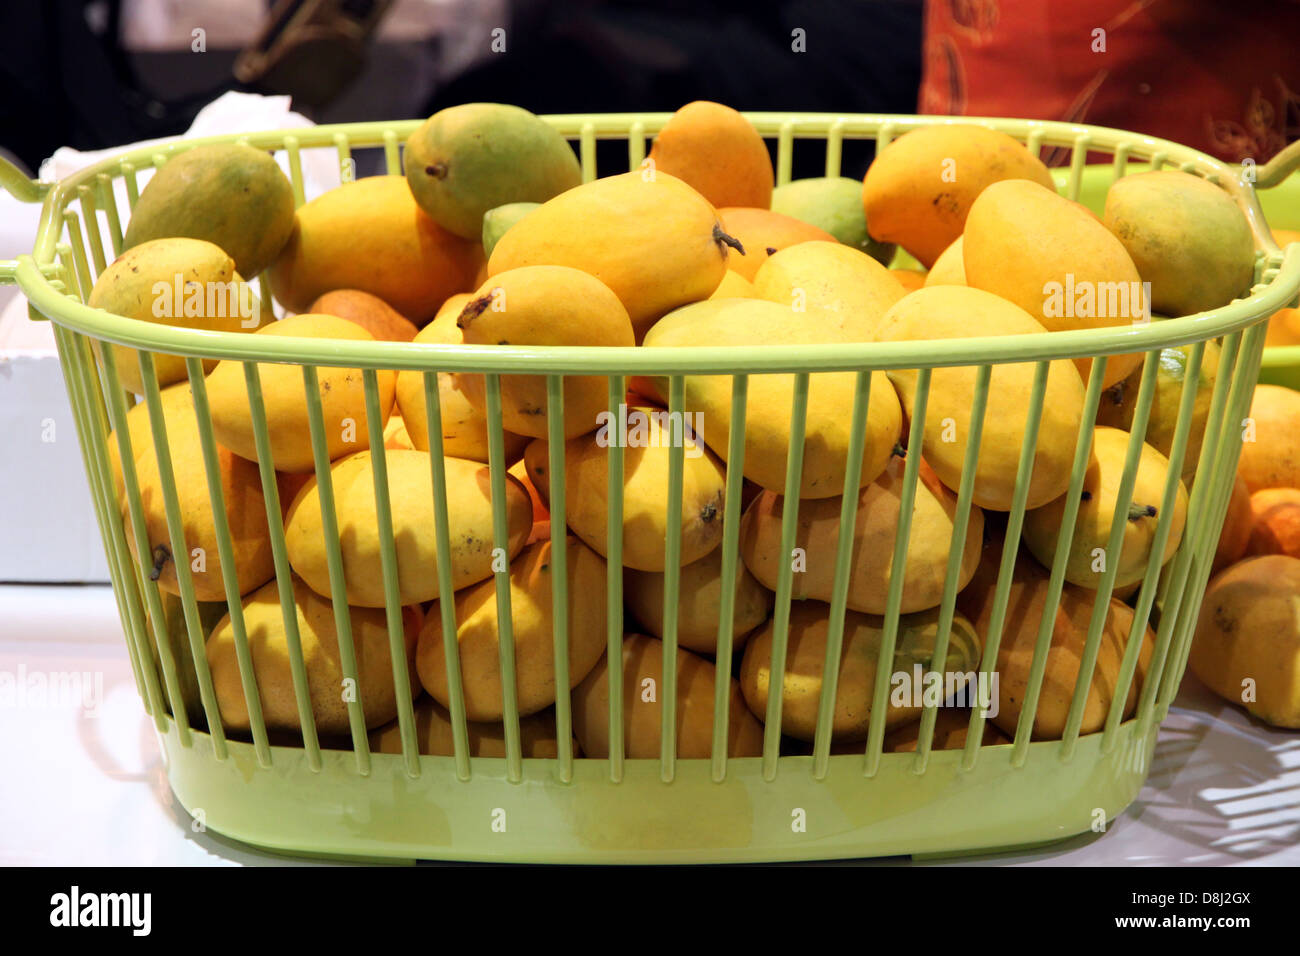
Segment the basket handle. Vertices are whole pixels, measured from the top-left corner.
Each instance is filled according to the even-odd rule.
[[[13,163],[0,155],[0,187],[20,201],[28,203],[38,203],[43,201],[46,195],[53,186],[53,183],[31,179]],[[0,260],[0,285],[11,285],[17,283],[18,260]]]
[[[1274,155],[1272,159],[1257,169],[1254,185],[1257,189],[1270,188],[1281,183],[1300,166],[1300,140],[1296,140]]]

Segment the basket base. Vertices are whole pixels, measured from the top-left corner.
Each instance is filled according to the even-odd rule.
[[[192,731],[190,747],[181,746],[176,726],[170,721],[162,738],[170,784],[184,808],[226,837],[274,852],[335,858],[543,863],[731,863],[825,860],[907,855],[923,858],[1057,841],[1090,829],[1101,814],[1109,822],[1136,798],[1148,771],[1158,729],[1139,736],[1135,720],[1121,725],[1110,753],[1101,753],[1101,733],[1081,737],[1067,762],[1057,742],[1033,743],[1023,767],[1011,766],[1011,745],[982,748],[974,769],[961,771],[959,751],[934,751],[924,773],[916,774],[913,754],[885,754],[875,777],[867,778],[861,756],[833,756],[825,779],[814,779],[812,757],[782,757],[775,780],[765,781],[758,758],[729,760],[726,781],[713,783],[709,761],[680,761],[674,782],[663,783],[658,760],[627,760],[622,782],[612,783],[605,760],[575,760],[573,781],[562,782],[552,760],[524,760],[522,781],[509,783],[503,758],[474,758],[469,781],[457,780],[452,757],[420,757],[420,775],[409,776],[401,757],[375,753],[368,776],[359,775],[354,753],[322,750],[322,768],[313,772],[302,749],[273,747],[271,767],[259,767],[251,744],[228,740],[229,756],[218,761],[208,734]]]

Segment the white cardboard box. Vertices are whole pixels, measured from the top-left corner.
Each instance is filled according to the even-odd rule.
[[[61,368],[49,325],[28,320],[26,299],[15,295],[0,314],[0,450],[0,582],[108,582],[108,568]]]

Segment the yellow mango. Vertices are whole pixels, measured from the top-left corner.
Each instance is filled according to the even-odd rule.
[[[683,566],[680,571],[678,597],[675,607],[678,645],[710,656],[716,652],[722,600],[722,550],[719,546],[701,559]],[[664,600],[665,572],[650,572],[627,569],[624,575],[624,596],[627,607],[641,625],[654,636],[662,638],[664,631]],[[742,562],[737,559],[733,606],[732,647],[739,650],[750,632],[765,622],[772,607],[774,596],[751,575]]]
[[[258,364],[271,452],[276,470],[288,472],[309,472],[315,469],[301,366],[285,364]],[[331,460],[370,447],[362,370],[323,366],[317,370],[326,445]],[[223,359],[206,378],[214,433],[219,443],[245,459],[257,461],[256,443],[243,363]],[[334,316],[299,314],[262,327],[255,335],[373,341],[373,336],[358,324]],[[380,412],[385,422],[393,406],[396,373],[389,370],[377,371]]]
[[[816,318],[831,323],[851,340],[870,341],[874,336],[875,326],[886,311],[906,293],[903,286],[885,267],[864,252],[838,242],[810,241],[793,245],[770,256],[760,267],[754,279],[754,287],[757,297],[788,306],[808,319]]]
[[[1175,317],[1217,308],[1247,294],[1253,280],[1255,255],[1254,239],[1249,220],[1227,191],[1197,176],[1177,170],[1158,170],[1125,176],[1110,186],[1106,198],[1103,222],[1125,247],[1143,280],[1151,285],[1152,310]]]
[[[418,326],[428,323],[447,296],[469,289],[484,255],[477,240],[464,240],[439,226],[418,207],[403,175],[365,177],[329,190],[297,209],[293,231],[270,270],[270,283],[275,298],[290,311],[306,312],[313,301],[324,293],[337,289],[354,289],[373,294]]]
[[[429,697],[423,697],[414,705],[415,727],[419,753],[427,755],[453,756],[456,750],[450,712]],[[520,719],[520,743],[522,756],[526,758],[555,758],[558,753],[555,714],[547,710]],[[470,757],[506,757],[504,723],[466,721],[468,752]],[[402,754],[401,730],[398,722],[394,721],[369,734],[369,744],[373,753]]]
[[[627,311],[614,292],[597,278],[568,266],[531,266],[495,273],[474,295],[457,320],[466,344],[490,346],[512,345],[633,347],[635,342]],[[500,378],[503,426],[517,434],[543,438],[547,435],[547,380],[545,375],[505,375]],[[607,408],[608,386],[604,376],[564,376],[564,416],[565,438],[573,438],[596,429],[598,413]],[[460,377],[460,386],[477,409],[486,410],[485,378],[479,374]]]
[[[962,234],[972,203],[990,184],[1005,180],[1027,180],[1050,189],[1054,187],[1048,168],[1020,143],[1004,133],[966,124],[940,124],[907,132],[882,149],[868,169],[863,183],[863,201],[870,235],[878,240],[898,243],[930,269],[941,253]]]
[[[311,711],[320,736],[348,734],[350,727],[334,608],[330,600],[313,592],[305,583],[294,577],[292,587],[297,629],[309,687]],[[243,601],[243,617],[264,719],[269,730],[298,731],[300,724],[290,663],[289,645],[280,603],[278,583],[272,580]],[[367,728],[385,725],[397,716],[397,700],[386,615],[381,609],[348,609],[356,663],[357,685],[354,693],[362,705]],[[207,640],[206,653],[223,724],[227,730],[249,730],[250,723],[239,670],[233,626],[228,615],[219,622]],[[409,669],[415,646],[418,616],[404,615],[404,641]]]
[[[395,543],[400,603],[406,605],[426,602],[439,596],[433,490],[429,456],[427,452],[395,450],[386,453],[389,493]],[[330,468],[348,604],[362,607],[385,607],[372,455],[367,451],[341,460]],[[481,463],[445,457],[452,588],[458,590],[490,576],[494,570],[492,509],[489,469]],[[295,497],[286,517],[285,538],[289,561],[295,572],[319,595],[331,595],[317,481],[313,475]],[[510,475],[505,478],[509,557],[518,553],[532,528],[532,509],[526,490]]]
[[[881,340],[918,340],[1042,333],[1045,329],[1022,309],[992,294],[964,286],[933,286],[913,292],[898,303],[881,322]],[[1035,374],[1033,363],[993,365],[973,492],[973,502],[983,509],[1010,511]],[[1076,370],[1067,359],[1050,362],[1026,507],[1036,508],[1060,496],[1068,488],[1086,391]],[[975,365],[933,369],[921,453],[947,487],[958,489],[968,440],[977,375]],[[913,369],[889,372],[909,417],[915,406],[917,374]]]
[[[726,478],[722,465],[692,428],[692,421],[649,406],[633,406],[626,410],[627,434],[620,437],[617,419],[609,415],[594,435],[584,435],[565,444],[566,525],[600,555],[608,557],[607,496],[610,446],[622,445],[624,475],[622,565],[651,572],[665,570],[670,455],[672,443],[684,444],[681,520],[681,564],[688,564],[711,552],[721,540]],[[550,485],[547,444],[539,438],[524,451],[528,474],[542,496],[549,501]]]
[[[251,332],[259,326],[262,309],[251,287],[236,273],[234,260],[219,247],[206,241],[186,237],[149,240],[122,253],[97,279],[86,302],[91,307],[138,320],[183,328],[228,332]],[[137,350],[112,344],[112,351],[121,386],[141,396],[144,391]],[[185,357],[153,352],[156,379],[161,387],[187,378]],[[216,363],[205,359],[205,372]],[[97,352],[103,347],[95,342]]]
[[[663,687],[663,645],[660,640],[636,634],[625,636],[622,643],[622,682],[624,755],[629,758],[659,758],[661,751],[662,692],[645,695],[646,686]],[[716,669],[711,662],[679,647],[676,654],[676,756],[683,759],[702,759],[712,757],[714,696]],[[609,757],[609,674],[605,656],[573,693],[573,728],[587,758]],[[746,709],[735,678],[730,681],[727,757],[753,757],[762,754],[763,727]]]
[[[818,601],[798,601],[791,606],[784,678],[781,727],[783,734],[805,741],[814,741],[823,680],[829,623],[829,605]],[[834,741],[865,741],[869,727],[878,659],[883,638],[883,618],[846,611],[831,731]],[[916,663],[928,670],[935,655],[938,632],[938,611],[934,610],[900,617],[891,674],[904,673],[911,677]],[[765,718],[770,685],[774,622],[770,622],[748,640],[738,677],[746,704],[757,717]],[[954,615],[945,662],[935,668],[944,674],[969,674],[979,666],[981,642],[970,623],[960,615]],[[886,715],[886,729],[893,729],[920,718],[922,708],[909,702],[901,705],[891,698]]]
[[[656,171],[676,176],[694,188],[715,207],[748,206],[767,208],[771,201],[774,179],[772,163],[764,140],[744,116],[732,108],[710,101],[695,101],[678,109],[655,138],[649,157]]]
[[[418,331],[414,324],[398,313],[379,297],[355,289],[338,289],[326,293],[317,298],[306,311],[312,314],[334,315],[356,323],[364,328],[380,341],[413,341]]]
[[[834,235],[819,227],[792,216],[772,211],[765,206],[761,208],[734,206],[719,208],[718,213],[726,232],[742,244],[745,254],[731,257],[727,266],[752,282],[768,257],[778,251],[806,241],[837,241]]]
[[[623,303],[638,337],[661,315],[680,305],[706,298],[717,288],[728,265],[728,237],[724,234],[715,210],[704,197],[672,175],[647,169],[600,179],[578,186],[542,204],[508,231],[497,244],[488,263],[489,277],[526,266],[543,265],[567,266],[588,272],[609,287]]]
[[[1022,551],[1015,562],[998,653],[992,672],[998,674],[996,714],[989,715],[999,729],[1014,737],[1025,701],[1049,588],[1049,573]],[[1079,676],[1097,592],[1066,583],[1049,627],[1051,638],[1032,733],[1034,741],[1062,738]],[[1117,690],[1120,668],[1134,620],[1134,610],[1113,597],[1107,609],[1080,727],[1083,735],[1102,730]],[[982,642],[989,641],[1003,541],[994,535],[984,548],[984,555],[973,581],[958,597],[958,609],[972,622]],[[1148,625],[1143,630],[1137,665],[1122,712],[1126,718],[1133,712],[1152,657],[1155,636]]]
[[[924,286],[945,285],[966,285],[965,268],[963,256],[963,237],[959,236],[938,258],[924,280]]]
[[[527,546],[510,565],[509,576],[512,632],[514,640],[518,710],[521,715],[533,714],[555,703],[557,689],[554,663],[551,542],[547,540]],[[503,706],[499,653],[500,630],[495,580],[488,580],[455,594],[455,614],[466,714],[470,721],[501,721]],[[606,639],[606,562],[572,535],[566,545],[568,646],[570,689],[583,680],[603,655]],[[423,688],[444,707],[450,706],[441,612],[437,602],[427,612],[417,648],[416,665]]]
[[[1085,476],[1065,571],[1065,579],[1082,587],[1096,589],[1109,563],[1119,562],[1114,583],[1120,587],[1141,582],[1152,556],[1152,547],[1169,467],[1168,458],[1147,444],[1142,445],[1119,555],[1108,555],[1106,551],[1131,435],[1115,428],[1097,427],[1094,431],[1092,453]],[[1031,553],[1047,567],[1052,564],[1063,523],[1065,503],[1064,496],[1025,514],[1022,539]],[[1175,499],[1168,538],[1159,564],[1169,562],[1180,543],[1185,524],[1188,499],[1186,490],[1180,481]]]
[[[707,345],[722,342],[746,345],[780,344],[787,345],[844,342],[849,338],[829,324],[803,322],[787,307],[762,300],[736,299],[699,302],[674,311],[654,326],[646,336],[644,345],[671,347]],[[814,373],[809,380],[803,468],[798,495],[803,498],[829,497],[842,494],[857,373]],[[749,378],[745,434],[744,476],[776,493],[785,493],[785,478],[790,432],[790,415],[794,394],[794,375],[766,374]],[[871,383],[860,484],[870,484],[884,469],[901,432],[902,417],[898,399],[882,375],[874,375]],[[685,410],[702,417],[705,442],[722,457],[728,452],[732,385],[732,376],[687,375],[684,380]],[[661,402],[667,399],[667,380],[647,380]]]
[[[1149,321],[1149,307],[1138,271],[1121,242],[1086,208],[1030,181],[1018,180],[992,184],[972,203],[961,250],[968,285],[993,293],[1021,307],[1049,331],[1127,326]],[[1110,356],[1102,383],[1107,387],[1124,379],[1142,360],[1142,353]],[[1090,374],[1091,358],[1075,359],[1084,381]]]
[[[131,443],[132,460],[137,459],[143,450],[152,453],[152,433],[148,405],[143,400],[128,408],[126,416],[127,433]],[[160,400],[169,430],[174,415],[178,412],[192,416],[192,389],[188,382],[180,382],[160,390]],[[106,440],[109,473],[114,485],[119,506],[124,507],[124,477],[120,456],[118,436],[115,430],[110,432]]]
[[[489,461],[488,434],[486,417],[482,408],[471,401],[462,384],[463,380],[473,377],[456,373],[438,372],[437,376],[443,455],[483,462]],[[413,447],[422,451],[429,451],[429,445],[423,371],[403,370],[397,373],[395,393],[396,403]],[[423,344],[461,344],[464,335],[455,323],[461,309],[457,308],[454,313],[443,311],[417,334],[414,341]],[[503,445],[507,462],[518,461],[529,438],[503,429]],[[473,297],[469,294],[448,299],[448,305],[454,305],[453,300],[462,299],[461,307]]]
[[[1193,345],[1170,347],[1160,351],[1157,375],[1144,440],[1163,455],[1169,456],[1172,449],[1184,387],[1193,387],[1196,392],[1181,473],[1182,480],[1190,486],[1198,464],[1215,385],[1221,348],[1215,340],[1204,342],[1200,372],[1196,383],[1187,383],[1187,373]],[[1127,378],[1102,392],[1096,424],[1131,430],[1144,367],[1140,364]]]
[[[897,456],[876,480],[858,491],[846,606],[871,614],[884,614],[892,571],[894,543],[898,533],[905,461]],[[904,575],[901,612],[910,613],[934,607],[941,602],[956,510],[956,495],[943,486],[923,460],[917,482]],[[841,496],[799,502],[795,547],[803,549],[806,563],[793,577],[793,597],[829,602],[832,597],[842,501]],[[765,491],[746,510],[741,528],[740,551],[747,567],[764,586],[775,591],[780,567],[787,559],[781,550],[781,529],[785,498]],[[984,522],[981,510],[971,507],[957,580],[958,590],[969,582],[979,561]]]
[[[196,415],[192,403],[189,384],[167,389],[163,407],[172,476],[181,516],[181,527],[196,597],[201,601],[223,601],[226,596],[220,555]],[[257,465],[218,447],[217,456],[226,520],[230,531],[238,591],[242,595],[258,587],[274,576],[274,566],[261,481]],[[137,419],[142,434],[136,435],[136,424],[129,421],[148,543],[147,551],[152,557],[159,587],[168,593],[180,594],[173,550],[166,517],[163,484],[145,405],[141,405],[142,418]],[[127,544],[133,556],[138,556],[137,544],[124,495],[118,499],[126,525]]]
[[[712,299],[729,298],[758,298],[752,283],[738,272],[728,268],[718,286],[708,298]]]
[[[1206,592],[1188,662],[1191,671],[1216,694],[1275,727],[1300,729],[1300,611],[1300,559],[1281,554],[1249,557],[1213,577]],[[1246,695],[1246,687],[1254,687],[1253,695]]]

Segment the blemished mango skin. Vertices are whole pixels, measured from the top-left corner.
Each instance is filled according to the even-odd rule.
[[[1122,244],[1086,207],[1057,195],[1055,191],[1026,180],[1010,180],[989,185],[972,204],[961,244],[965,281],[971,287],[991,292],[1021,307],[1049,331],[1133,326],[1149,321],[1150,313],[1138,270]],[[1142,353],[1109,356],[1102,385],[1106,388],[1126,378],[1142,360]],[[1074,360],[1084,381],[1090,376],[1092,358]]]
[[[727,267],[752,282],[758,271],[770,255],[796,244],[811,241],[837,242],[835,236],[829,232],[799,219],[764,208],[730,206],[718,208],[718,214],[725,230],[743,245],[744,255],[731,255]]]
[[[306,312],[317,297],[335,289],[356,289],[376,295],[419,327],[427,323],[449,295],[470,290],[484,257],[479,241],[461,238],[437,225],[417,205],[403,176],[389,175],[364,178],[338,186],[309,201],[296,211],[294,228],[268,273],[273,296],[289,311]]]
[[[910,293],[883,317],[879,337],[881,341],[950,339],[1017,334],[1043,334],[1043,326],[1017,306],[990,293],[963,286],[933,286]],[[991,373],[973,489],[973,503],[988,510],[1010,511],[1035,375],[1034,363],[994,364]],[[1026,506],[1032,508],[1046,504],[1067,490],[1083,413],[1085,390],[1075,366],[1067,359],[1050,362]],[[971,410],[977,383],[977,366],[938,367],[932,371],[922,444],[924,458],[948,489],[958,489],[970,433]],[[915,407],[918,375],[914,369],[888,372],[909,418]]]
[[[943,124],[910,131],[887,144],[868,169],[863,182],[863,201],[870,235],[877,240],[898,243],[929,269],[942,252],[962,234],[971,205],[988,185],[1004,180],[1025,179],[1050,189],[1054,187],[1048,168],[1017,141],[1003,133],[968,124]]]
[[[661,316],[677,306],[707,298],[720,284],[732,255],[714,207],[695,190],[674,176],[650,168],[587,182],[547,201],[510,228],[498,241],[488,262],[489,279],[526,266],[567,266],[593,275],[612,290],[625,307],[638,338]]]
[[[744,116],[732,108],[710,101],[694,101],[677,110],[656,137],[649,155],[657,170],[676,176],[694,188],[716,207],[736,206],[769,207],[774,183],[772,163],[764,140]]]

